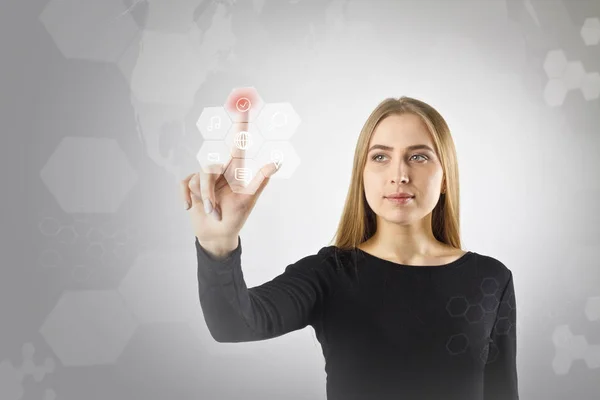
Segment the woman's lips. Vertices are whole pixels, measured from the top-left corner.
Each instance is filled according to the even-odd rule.
[[[410,197],[386,197],[388,200],[395,204],[406,204],[410,202],[414,197],[414,196]]]

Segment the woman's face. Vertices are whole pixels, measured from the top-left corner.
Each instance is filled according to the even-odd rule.
[[[379,217],[391,222],[403,224],[408,224],[419,221],[433,210],[439,199],[442,187],[443,171],[440,161],[434,149],[434,145],[430,134],[426,126],[417,115],[410,114],[388,116],[379,123],[374,132],[368,146],[368,152],[363,175],[367,202],[372,209]],[[413,194],[414,198],[405,204],[396,204],[385,197],[396,192],[408,192]],[[431,150],[424,148],[410,148],[419,145],[428,146]]]

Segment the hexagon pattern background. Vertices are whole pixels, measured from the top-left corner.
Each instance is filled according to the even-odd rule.
[[[509,298],[508,315],[498,315],[498,332],[517,335],[521,399],[598,399],[600,364],[600,218],[595,211],[600,190],[600,2],[594,0],[386,1],[348,0],[45,0],[2,3],[0,14],[3,50],[0,72],[3,167],[3,233],[0,275],[0,400],[41,399],[325,399],[324,359],[313,331],[307,329],[267,341],[247,343],[216,343],[207,329],[198,300],[194,235],[181,197],[180,180],[196,171],[220,171],[234,190],[252,194],[270,166],[277,170],[243,229],[244,242],[243,269],[248,288],[270,280],[286,265],[327,244],[337,223],[348,188],[354,151],[360,131],[371,110],[385,97],[413,96],[435,105],[449,123],[460,160],[462,247],[499,257],[514,272],[518,303]],[[458,292],[445,304],[448,315],[474,323],[498,310],[499,283],[492,279],[481,282],[481,301],[472,305]],[[446,339],[449,354],[468,352],[471,339],[459,333]],[[494,348],[487,348],[480,358],[494,362]]]

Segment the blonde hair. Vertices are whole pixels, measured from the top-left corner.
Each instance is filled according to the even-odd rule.
[[[367,160],[368,145],[378,123],[388,116],[410,113],[420,117],[431,133],[437,154],[442,165],[446,190],[432,211],[432,231],[436,239],[455,248],[461,248],[459,208],[459,179],[456,153],[454,143],[449,129],[443,117],[431,106],[422,101],[409,97],[403,96],[399,98],[388,98],[382,101],[372,112],[363,126],[359,136],[355,150],[351,181],[342,215],[335,235],[332,241],[335,246],[342,250],[354,250],[357,246],[371,237],[376,232],[376,215],[368,205],[364,191],[363,171]]]

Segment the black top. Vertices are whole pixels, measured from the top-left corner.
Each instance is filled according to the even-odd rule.
[[[247,288],[241,268],[241,239],[238,235],[238,247],[227,259],[220,261],[213,259],[196,240],[198,267],[199,297],[205,321],[212,336],[217,342],[243,342],[263,340],[279,336],[312,325],[321,345],[325,361],[327,400],[413,400],[515,400],[519,399],[516,360],[516,307],[512,273],[504,264],[494,258],[469,251],[456,261],[440,266],[410,266],[382,259],[358,249],[351,251],[328,246],[287,266],[282,274],[259,286]]]

